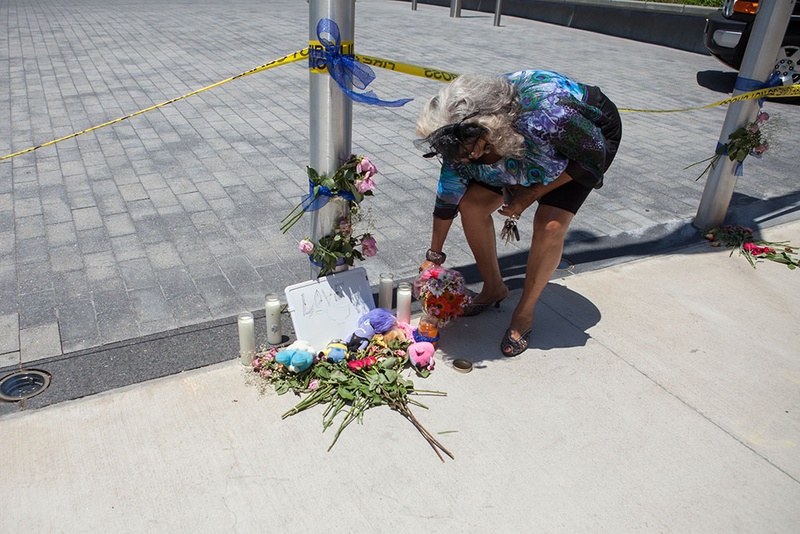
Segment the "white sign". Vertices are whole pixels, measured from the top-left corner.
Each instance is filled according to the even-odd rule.
[[[289,286],[284,290],[297,339],[310,343],[317,352],[323,350],[330,341],[336,339],[346,340],[354,331],[358,324],[358,319],[375,307],[372,291],[364,268],[357,268]]]

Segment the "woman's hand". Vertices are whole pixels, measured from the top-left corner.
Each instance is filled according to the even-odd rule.
[[[426,260],[420,265],[419,270],[420,273],[427,269],[436,265],[436,264],[428,260]]]
[[[545,193],[544,186],[537,184],[529,186],[522,186],[518,185],[512,186],[508,186],[512,194],[512,198],[510,202],[502,206],[497,212],[506,217],[517,219],[531,205],[542,197]]]

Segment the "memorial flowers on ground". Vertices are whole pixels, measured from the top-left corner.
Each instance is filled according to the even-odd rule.
[[[362,422],[365,412],[372,408],[384,405],[399,413],[411,422],[424,437],[443,462],[442,452],[453,459],[453,455],[430,433],[426,430],[411,411],[412,406],[428,408],[417,399],[424,395],[444,396],[443,392],[418,389],[412,381],[402,375],[409,361],[408,348],[414,342],[395,332],[395,337],[376,333],[362,350],[348,351],[346,358],[336,360],[325,356],[324,351],[314,356],[307,354],[309,348],[302,343],[284,348],[272,348],[256,356],[252,362],[253,370],[265,385],[269,385],[280,395],[290,392],[302,397],[299,403],[281,417],[286,418],[317,406],[323,406],[323,431],[335,426],[336,430],[328,451],[333,448],[345,428],[353,422]],[[313,364],[299,372],[292,372],[292,362],[305,360],[313,357]]]
[[[787,265],[790,270],[800,266],[800,261],[798,257],[797,248],[792,246],[787,242],[771,242],[754,238],[752,229],[738,225],[727,225],[707,231],[704,237],[711,242],[712,246],[726,246],[732,248],[731,255],[737,250],[755,269],[757,263],[765,260]]]

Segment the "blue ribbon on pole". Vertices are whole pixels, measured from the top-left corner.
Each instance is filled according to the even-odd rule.
[[[349,201],[355,202],[355,196],[349,191],[340,191],[333,194],[329,188],[322,186],[318,186],[309,180],[309,193],[301,198],[301,207],[304,212],[316,211],[325,206],[332,197],[337,196],[344,198]]]
[[[324,50],[309,49],[309,65],[312,67],[324,65],[333,79],[344,93],[355,102],[386,107],[400,107],[414,99],[402,99],[391,101],[382,100],[371,90],[361,93],[350,90],[349,85],[363,91],[376,78],[373,70],[368,66],[356,61],[353,55],[342,54],[340,49],[341,45],[340,31],[338,26],[332,19],[322,18],[318,23],[316,31],[318,39]]]
[[[745,93],[767,88],[775,87],[782,84],[779,74],[775,71],[773,71],[769,78],[764,83],[758,80],[746,78],[739,76],[735,79],[734,89]],[[758,102],[759,107],[763,107],[763,104],[766,98],[760,98]]]

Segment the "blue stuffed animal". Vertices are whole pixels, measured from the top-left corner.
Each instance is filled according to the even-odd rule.
[[[306,342],[298,340],[288,346],[278,351],[275,357],[275,360],[286,367],[290,372],[299,373],[311,367],[314,362],[314,356],[315,352],[312,346]]]

